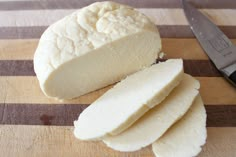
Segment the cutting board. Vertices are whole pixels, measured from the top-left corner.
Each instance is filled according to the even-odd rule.
[[[150,146],[139,151],[128,153],[122,153],[108,148],[101,142],[86,142],[75,139],[73,135],[73,122],[85,108],[105,92],[114,85],[112,85],[72,100],[66,101],[58,101],[45,97],[40,89],[33,68],[33,56],[42,32],[52,23],[75,10],[87,5],[93,2],[93,0],[64,0],[31,1],[17,0],[13,1],[9,0],[4,1],[0,0],[0,119],[0,156],[7,157],[34,157],[38,156],[51,157],[60,157],[64,156],[69,157],[106,157],[150,157],[154,156]],[[160,31],[163,47],[162,51],[166,53],[165,59],[172,58],[184,58],[184,64],[185,72],[190,74],[200,81],[201,85],[200,92],[204,102],[207,113],[207,128],[208,136],[207,141],[199,157],[236,157],[236,88],[232,87],[221,75],[210,61],[194,37],[184,16],[181,6],[180,0],[169,0],[165,1],[159,0],[118,0],[135,7],[148,16],[155,22]],[[210,18],[231,38],[232,42],[236,44],[236,2],[232,0],[223,1],[219,0],[195,0],[195,4],[199,8]]]

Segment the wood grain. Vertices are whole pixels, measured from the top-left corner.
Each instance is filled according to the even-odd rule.
[[[33,56],[38,44],[38,39],[28,39],[23,40],[0,40],[0,60],[32,60],[33,58]]]
[[[36,104],[11,104],[3,103],[5,104],[0,104],[0,124],[22,125],[44,125],[65,126],[73,126],[73,123],[88,105],[80,104],[74,105],[76,104],[56,104],[52,105]],[[232,124],[227,124],[230,125]]]
[[[73,121],[77,119],[82,112],[88,105],[84,104],[56,104],[52,105],[36,104],[9,104],[5,103],[0,105],[0,124],[23,125],[43,125],[66,126],[73,126]],[[205,105],[207,113],[207,127],[236,127],[236,114],[234,114],[236,111],[236,105]]]
[[[29,26],[25,27],[0,27],[0,39],[37,39],[41,37],[42,33],[46,30],[47,26]],[[189,26],[183,25],[158,25],[159,31],[162,38],[193,38],[195,37],[191,30]],[[236,26],[219,26],[220,29],[225,33],[227,37],[232,38],[236,38]]]
[[[124,153],[113,150],[107,147],[101,142],[86,142],[75,139],[73,135],[73,127],[47,126],[39,126],[9,125],[0,125],[0,149],[1,153],[8,157],[27,157],[50,156],[54,156],[61,157],[65,156],[70,157],[78,156],[85,157],[103,156],[114,157],[154,157],[150,146],[138,151],[130,153]],[[197,157],[234,157],[236,153],[236,128],[229,127],[227,128],[213,128],[207,128],[208,134],[207,144],[203,148],[203,152]]]
[[[236,155],[236,128],[216,128],[212,127],[214,128],[209,128],[207,129],[207,133],[208,135],[206,144],[203,148],[203,150],[199,155],[198,157],[235,157]]]
[[[182,58],[186,60],[208,60],[208,58],[196,39],[186,38],[162,38],[162,51],[166,54],[164,57],[165,59],[170,58]],[[0,40],[0,60],[32,60],[36,48],[38,44],[38,39],[10,39],[8,40]],[[236,39],[231,39],[231,40],[235,45],[236,43]]]
[[[211,61],[201,60],[184,60],[184,72],[191,75],[191,76],[198,77],[218,77],[222,76],[215,66]]]
[[[90,104],[100,96],[106,91],[113,86],[109,86],[104,88],[85,95],[75,99],[70,100],[62,101],[55,100],[51,98],[47,98],[42,92],[37,81],[36,77],[25,76],[9,77],[5,77],[1,76],[0,79],[0,103],[22,103],[35,104],[33,103],[42,104],[47,104],[51,105],[56,104]],[[219,77],[197,77],[201,84],[200,93],[204,101],[204,103],[209,105],[213,104],[215,105],[220,104],[222,105],[227,104],[231,104],[236,105],[236,89],[223,78]]]
[[[207,114],[207,126],[210,127],[226,127],[230,126],[236,127],[236,105],[205,105],[206,110]]]
[[[66,103],[73,104],[89,104],[95,100],[99,97],[106,91],[112,87],[113,86],[109,86],[80,97],[75,99],[61,101],[50,98],[47,98],[42,92],[39,86],[38,80],[34,77],[24,76],[20,76],[16,77],[0,77],[0,103],[28,103],[32,104],[34,103],[47,104],[51,105],[60,103],[61,104],[68,104]]]
[[[35,76],[34,68],[33,65],[33,61],[31,60],[1,60],[0,63],[0,76]]]
[[[82,157],[154,157],[150,147],[145,148],[139,151],[131,153],[121,153],[108,148],[102,142],[86,142],[75,139],[73,132],[72,121],[78,117],[79,113],[106,91],[112,87],[112,85],[72,100],[60,101],[48,98],[41,91],[37,80],[33,71],[33,66],[32,62],[34,53],[38,43],[38,40],[48,25],[76,9],[83,7],[95,1],[95,0],[14,0],[0,0],[0,112],[0,148],[1,156],[8,157],[36,157],[40,156],[73,157],[77,156]],[[185,70],[197,77],[201,84],[200,92],[204,102],[206,104],[208,133],[207,143],[198,157],[236,157],[236,89],[223,79],[211,64],[208,58],[196,40],[183,14],[181,7],[181,0],[114,0],[136,7],[151,18],[159,28],[163,44],[163,51],[167,54],[164,59],[171,58],[182,58],[189,61],[185,63]],[[236,44],[236,23],[234,18],[236,6],[235,0],[190,0],[199,8],[208,8],[202,10],[212,21],[219,25],[221,30]]]
[[[46,26],[50,25],[55,22],[68,15],[75,11],[79,11],[79,9],[58,9],[56,10],[29,10],[7,11],[0,11],[0,21],[1,21],[5,21],[4,22],[0,23],[0,27],[18,27],[39,26]],[[157,8],[139,8],[137,10],[149,17],[152,21],[155,24],[159,26],[166,25],[185,25],[185,26],[189,25],[189,24],[184,14],[183,9],[177,9]],[[199,10],[210,19],[217,25],[222,26],[236,26],[236,22],[234,18],[235,13],[236,15],[236,10],[224,9],[201,9]],[[179,19],[177,20],[172,20],[174,19]],[[8,19],[9,20],[4,20],[4,19]]]
[[[236,104],[236,88],[234,87],[223,78],[219,77],[197,77],[197,78],[200,82],[201,86],[200,89],[200,93],[203,99],[204,103],[211,104],[215,104],[213,103],[217,102],[217,104],[227,104],[225,103],[232,104]]]
[[[189,25],[189,24],[185,16],[183,9],[176,9],[158,8],[139,8],[138,10],[144,14],[152,20],[155,24],[160,26],[165,25]],[[201,12],[216,24],[216,25],[221,26],[235,26],[236,24],[236,20],[235,22],[233,14],[234,15],[236,14],[236,10],[230,9],[199,9],[200,13]],[[179,19],[177,20],[172,20],[174,19]]]
[[[192,60],[206,60],[210,59],[208,57],[201,47],[196,39],[186,38],[174,39],[176,38],[165,38],[163,39],[162,40],[162,51],[166,54],[164,57],[165,59],[170,58],[180,58]],[[231,41],[235,43],[236,43],[236,39],[232,39]],[[1,54],[1,50],[0,52]]]
[[[33,61],[31,60],[0,60],[0,76],[34,76],[36,75],[34,71]],[[183,61],[184,65],[184,69],[185,73],[189,74],[193,76],[204,77],[220,77],[221,75],[219,71],[216,68],[211,61],[207,60],[185,60]],[[155,62],[164,61],[162,60],[158,60]],[[88,64],[89,66],[89,61]]]
[[[67,0],[66,2],[62,0],[58,0],[56,1],[52,0],[42,1],[37,1],[17,0],[4,0],[4,1],[0,3],[0,10],[28,10],[49,9],[65,9],[80,8],[88,5],[94,2],[97,2],[97,0],[79,0],[81,1],[73,0]],[[160,0],[144,0],[146,1],[140,0],[112,0],[114,1],[125,4],[140,8],[140,7],[155,8],[180,8],[182,7],[181,2],[181,0],[164,0],[166,1]],[[236,8],[236,5],[233,0],[221,1],[223,0],[210,0],[204,1],[206,0],[192,0],[190,1],[194,2],[195,6],[199,8]]]
[[[190,27],[189,26],[181,25],[163,25],[159,26],[158,24],[159,31],[162,38],[195,38],[194,34],[192,32]],[[219,26],[219,29],[229,38],[236,38],[236,26]],[[24,37],[23,35],[22,37]]]

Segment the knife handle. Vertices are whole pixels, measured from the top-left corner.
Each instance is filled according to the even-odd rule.
[[[231,82],[232,83],[236,86],[236,70],[228,77]]]
[[[236,87],[236,62],[220,70],[223,74],[225,78],[228,78],[226,79]]]

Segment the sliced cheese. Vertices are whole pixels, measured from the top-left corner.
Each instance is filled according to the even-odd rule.
[[[170,94],[161,104],[152,109],[137,121],[129,128],[120,134],[115,136],[109,136],[104,138],[103,141],[107,146],[119,151],[135,151],[141,149],[141,148],[151,144],[163,135],[171,125],[172,125],[185,114],[192,104],[198,93],[199,86],[200,88],[199,82],[190,76],[185,74],[184,78],[181,82]]]
[[[74,122],[75,128],[74,133],[76,137],[80,139],[85,140],[97,139],[105,136],[109,134],[115,135],[121,132],[127,128],[151,108],[157,105],[171,92],[174,87],[178,85],[181,80],[183,76],[183,61],[180,59],[172,59],[152,66],[127,77],[126,79],[117,84],[111,89],[93,103],[81,113],[77,121]]]
[[[161,42],[158,30],[156,26],[146,16],[132,8],[127,6],[112,2],[98,2],[91,5],[69,15],[50,26],[42,35],[34,56],[34,68],[42,90],[47,96],[62,99],[70,99],[87,93],[116,82],[124,78],[128,75],[137,71],[154,63],[161,48]]]
[[[202,101],[200,96],[198,96],[194,103],[189,110],[185,116],[165,133],[161,138],[152,144],[152,149],[156,157],[192,157],[198,155],[202,149],[201,146],[205,144],[206,139],[207,135],[206,128],[206,112]]]

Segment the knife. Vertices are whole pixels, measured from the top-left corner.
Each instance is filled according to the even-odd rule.
[[[184,0],[182,0],[183,9],[189,23],[191,29],[198,40],[200,44],[209,57],[215,65],[218,70],[222,73],[225,78],[229,81],[236,87],[236,46],[232,44],[232,43],[228,37],[214,24],[205,16],[203,14],[190,4]]]

